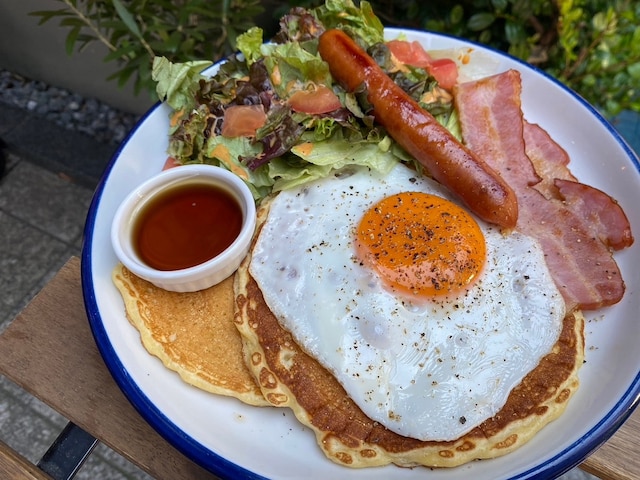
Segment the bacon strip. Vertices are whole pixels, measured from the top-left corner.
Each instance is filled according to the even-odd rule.
[[[538,125],[523,121],[523,130],[526,154],[534,166],[536,172],[540,178],[540,182],[532,186],[549,199],[553,198],[565,202],[582,217],[588,220],[587,224],[595,237],[596,236],[608,247],[614,250],[620,250],[630,246],[633,242],[633,238],[628,220],[625,213],[616,201],[606,193],[591,186],[580,183],[569,169],[570,158],[564,149],[554,141],[544,129]]]
[[[544,180],[526,153],[525,138],[525,126],[520,101],[521,85],[519,72],[512,70],[484,79],[459,85],[454,92],[465,144],[502,175],[516,193],[519,205],[519,214],[516,229],[537,239],[545,252],[548,267],[570,310],[576,308],[591,310],[616,303],[623,297],[625,285],[609,247],[629,245],[633,240],[628,221],[615,201],[602,192],[566,178],[553,180],[553,188],[558,190],[548,199],[535,187]],[[592,211],[595,204],[599,213],[595,215],[601,225],[594,227],[590,225],[595,216],[586,213]],[[535,147],[530,142],[530,153],[556,147],[539,145]],[[614,227],[618,232],[602,239],[602,231]],[[541,169],[543,175],[553,175],[557,165],[553,168],[547,167]],[[541,135],[540,131],[532,129],[529,134]],[[551,188],[549,181],[544,179],[546,188]]]
[[[538,190],[547,198],[555,198],[560,199],[557,189],[554,184],[554,179],[577,180],[570,171],[568,167],[570,159],[566,151],[555,142],[543,128],[536,124],[529,123],[525,120],[523,124],[523,130],[525,146],[525,151],[540,178],[540,182],[534,186]]]
[[[614,250],[619,250],[631,246],[634,240],[626,214],[616,201],[606,193],[591,186],[577,182],[558,178],[553,181],[561,198],[568,206],[586,220],[587,225],[592,229],[593,235],[598,237],[603,244]]]

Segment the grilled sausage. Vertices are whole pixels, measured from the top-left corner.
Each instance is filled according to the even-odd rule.
[[[384,127],[393,139],[420,162],[436,180],[448,188],[473,212],[485,221],[510,229],[515,227],[518,214],[517,199],[512,189],[493,169],[462,144],[428,112],[421,107],[388,76],[365,51],[361,48],[343,31],[334,29],[323,32],[319,42],[319,53],[328,64],[333,77],[348,91],[352,92],[364,83],[367,90],[368,99],[372,106],[376,121]]]

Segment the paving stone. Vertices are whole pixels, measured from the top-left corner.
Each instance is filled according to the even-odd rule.
[[[102,443],[98,444],[95,450],[80,470],[75,480],[92,480],[96,479],[107,480],[151,480],[153,478]]]
[[[13,124],[6,114],[0,114],[0,137],[10,150],[26,160],[71,179],[78,184],[91,189],[95,187],[111,157],[116,150],[116,146],[99,142],[88,135],[80,132],[70,131],[49,122],[35,115],[26,115],[17,113]],[[0,112],[9,109],[15,112],[15,108],[0,104]]]
[[[60,259],[69,249],[68,245],[33,227],[8,214],[0,209],[0,243],[3,247],[0,251],[0,290],[2,294],[0,298],[0,331],[3,331],[5,326],[15,314],[16,306],[23,307],[25,300],[25,295],[29,292],[54,268],[59,267]]]
[[[0,184],[0,209],[19,220],[40,230],[67,244],[75,244],[81,238],[84,223],[92,196],[92,191],[88,189],[72,183],[67,178],[62,178],[45,169],[23,161],[16,165]]]
[[[29,115],[27,112],[22,109],[3,104],[0,110],[0,139],[3,139],[7,137],[24,122]]]
[[[19,163],[20,159],[18,156],[7,150],[4,151],[5,157],[5,175],[9,175],[7,174]],[[0,179],[2,178],[0,175]],[[1,144],[0,147],[1,149]]]
[[[4,377],[0,377],[0,389],[5,397],[11,397],[21,404],[27,409],[47,420],[59,431],[66,425],[67,421],[64,417],[47,405],[21,388],[10,380]]]
[[[53,442],[66,422],[62,417],[41,402],[20,389],[4,377],[0,377],[0,428],[2,440],[35,464],[38,461]],[[41,403],[38,407],[34,408],[35,401]],[[45,415],[41,413],[48,409]]]

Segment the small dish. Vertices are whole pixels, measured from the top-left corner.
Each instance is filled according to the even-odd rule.
[[[248,251],[256,223],[255,202],[248,186],[237,176],[224,168],[208,165],[186,165],[166,170],[154,176],[138,186],[127,196],[116,211],[111,227],[111,240],[117,257],[131,272],[165,290],[180,292],[188,292],[206,289],[226,279],[236,270]],[[223,203],[230,209],[222,216]],[[180,259],[172,258],[182,252]],[[199,248],[194,245],[195,240],[200,244]],[[200,192],[198,198],[194,197],[195,192]],[[190,214],[196,207],[200,210]],[[233,222],[235,227],[230,231]]]

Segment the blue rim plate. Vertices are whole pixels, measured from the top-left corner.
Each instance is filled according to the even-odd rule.
[[[423,478],[423,468],[405,469],[392,466],[368,469],[350,469],[339,466],[326,459],[317,446],[314,434],[297,422],[290,410],[247,406],[234,399],[209,394],[189,386],[144,350],[137,332],[126,319],[122,300],[110,278],[117,261],[109,240],[111,220],[120,201],[140,183],[160,171],[166,157],[169,109],[158,103],[142,119],[115,153],[96,191],[87,217],[82,258],[82,285],[87,314],[98,348],[116,382],[143,417],[168,441],[194,461],[222,478],[335,478],[350,479]],[[586,334],[586,362],[580,372],[581,386],[563,415],[542,430],[528,443],[514,452],[496,459],[468,464],[454,469],[430,470],[429,477],[435,479],[520,479],[538,477],[553,478],[576,466],[610,437],[636,407],[640,396],[640,351],[637,347],[640,331],[637,313],[640,309],[640,271],[637,267],[638,244],[615,255],[627,285],[626,295],[618,305],[587,314]],[[640,162],[637,156],[608,122],[583,99],[542,72],[506,55],[469,42],[443,35],[417,31],[386,29],[389,40],[405,33],[407,39],[420,41],[428,50],[465,49],[477,65],[486,68],[488,74],[514,68],[520,71],[523,81],[522,105],[526,120],[542,125],[570,155],[572,172],[582,181],[608,192],[618,200],[628,215],[634,232],[640,232],[640,209],[634,208],[640,201]]]

